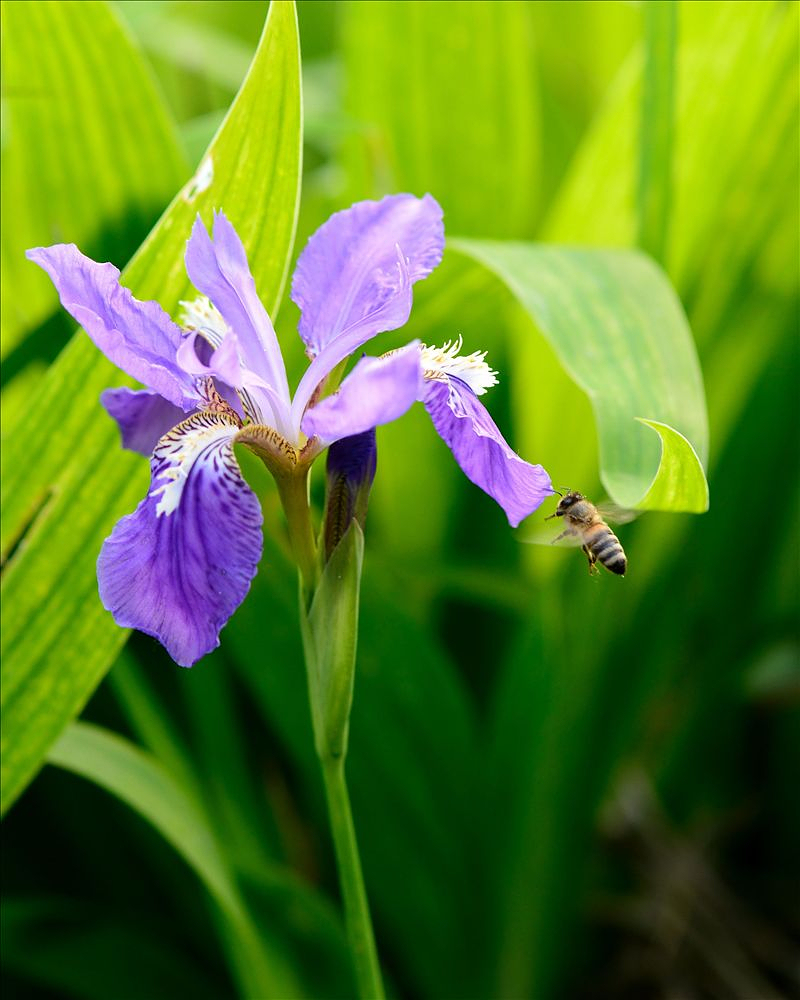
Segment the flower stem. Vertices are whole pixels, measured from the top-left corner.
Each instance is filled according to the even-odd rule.
[[[383,1000],[384,993],[352,817],[344,770],[344,757],[321,758],[322,769],[345,912],[346,929],[355,968],[359,997],[363,1000]]]

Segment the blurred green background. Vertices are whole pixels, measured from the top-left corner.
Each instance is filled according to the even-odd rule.
[[[784,1],[676,4],[675,131],[670,164],[671,200],[662,261],[686,309],[703,367],[711,427],[710,511],[702,516],[650,514],[619,530],[631,566],[627,577],[590,579],[580,553],[521,544],[494,503],[466,482],[420,408],[379,432],[379,467],[369,515],[359,654],[348,773],[376,934],[389,990],[402,998],[655,997],[761,998],[799,995],[800,695],[798,616],[798,6]],[[636,203],[645,5],[619,2],[302,2],[298,4],[305,106],[303,191],[295,253],[329,213],[362,198],[403,190],[438,197],[451,235],[624,247],[638,243]],[[177,787],[197,799],[259,935],[282,961],[292,996],[353,996],[321,789],[313,752],[290,566],[272,483],[252,462],[247,473],[263,495],[267,530],[262,571],[215,653],[191,671],[179,670],[154,641],[134,634],[82,715],[152,751]],[[84,779],[47,766],[4,820],[3,955],[7,995],[22,998],[216,998],[236,995],[236,941],[193,871],[139,814]],[[36,419],[36,386],[74,327],[17,260],[58,207],[62,238],[122,268],[199,161],[245,76],[264,24],[266,3],[127,1],[112,8],[156,82],[149,128],[176,129],[181,147],[166,170],[120,172],[100,164],[105,187],[29,189],[31,237],[7,224],[9,203],[21,191],[15,142],[79,166],[96,153],[81,103],[43,129],[17,90],[4,125],[3,434],[24,412]],[[511,294],[479,267],[453,254],[416,292],[412,320],[384,349],[416,336],[435,344],[462,334],[466,350],[486,349],[502,380],[486,402],[515,449],[570,487],[601,495],[593,414]],[[276,321],[293,382],[304,369],[296,309],[286,298]],[[78,5],[32,3],[26,14],[48,31]],[[137,141],[137,127],[122,115],[120,147]],[[80,4],[99,24],[108,7]]]

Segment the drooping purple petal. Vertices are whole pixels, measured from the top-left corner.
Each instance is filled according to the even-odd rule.
[[[335,394],[324,399],[306,412],[302,425],[303,432],[310,437],[316,435],[323,443],[328,444],[341,438],[358,434],[396,419],[406,412],[418,398],[423,388],[420,341],[415,341],[381,358],[364,357],[355,366]]]
[[[283,359],[271,321],[257,293],[244,248],[231,223],[221,211],[214,216],[213,242],[199,216],[194,223],[185,258],[187,272],[196,289],[209,298],[237,337],[244,366],[268,384],[273,391],[268,405],[274,410],[277,399],[278,412],[274,414],[277,423],[285,426],[289,403],[289,391]]]
[[[187,417],[184,411],[151,390],[134,390],[123,387],[105,390],[99,399],[106,410],[118,423],[124,448],[150,457],[161,437]]]
[[[122,370],[185,411],[192,410],[198,399],[193,378],[176,364],[176,352],[181,340],[181,330],[155,301],[143,302],[135,299],[130,291],[119,284],[120,271],[110,263],[100,264],[83,255],[74,244],[61,244],[27,250],[26,256],[46,271],[57,289],[62,305],[82,326],[102,352]]]
[[[104,544],[97,563],[100,598],[120,626],[138,629],[160,640],[176,662],[188,667],[219,644],[218,633],[245,597],[260,559],[262,545],[260,504],[240,473],[231,445],[239,427],[221,414],[201,412],[190,417],[160,440],[151,462],[151,491],[132,514],[122,518]]]
[[[467,477],[494,499],[504,510],[511,526],[515,527],[553,493],[549,475],[541,466],[528,464],[512,450],[488,413],[470,388],[455,378],[426,381],[423,400],[437,431],[448,446]]]
[[[398,246],[407,266],[410,284],[427,276],[441,261],[444,244],[442,210],[433,197],[427,194],[421,199],[408,194],[386,196],[382,201],[363,201],[333,215],[311,238],[300,256],[292,283],[292,298],[301,310],[299,332],[311,356],[315,356],[345,331],[349,332],[352,344],[345,357],[378,333],[397,328],[407,321],[410,301],[397,267]]]

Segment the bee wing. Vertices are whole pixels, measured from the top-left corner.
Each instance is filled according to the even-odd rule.
[[[523,532],[516,532],[517,540],[526,544],[547,545],[555,545],[559,547],[576,547],[582,545],[582,541],[579,535],[571,532],[564,535],[566,527],[562,519],[558,519],[554,526],[548,525],[529,529]]]
[[[625,524],[637,519],[641,512],[634,510],[622,507],[608,500],[597,505],[597,509],[601,517],[608,522],[616,524]]]

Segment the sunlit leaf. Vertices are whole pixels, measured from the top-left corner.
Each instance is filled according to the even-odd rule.
[[[104,387],[126,382],[82,334],[76,335],[52,367],[21,422],[9,430],[3,453],[3,552],[20,542],[3,570],[2,592],[7,625],[3,633],[3,805],[9,805],[35,773],[49,744],[86,701],[126,637],[102,608],[96,595],[95,560],[102,540],[119,516],[133,509],[146,488],[147,464],[120,449],[117,431],[96,400]],[[293,4],[273,2],[257,54],[242,90],[195,177],[185,185],[123,275],[138,298],[156,298],[170,311],[190,291],[183,267],[183,249],[196,212],[209,220],[212,208],[223,207],[236,226],[248,250],[256,284],[267,308],[274,313],[281,296],[293,241],[299,185],[301,120],[297,30]]]
[[[665,267],[684,300],[691,290],[702,304],[704,322],[695,325],[699,341],[710,335],[710,323],[737,289],[747,263],[771,245],[797,237],[796,220],[789,206],[796,201],[798,98],[797,77],[796,6],[772,1],[731,4],[680,4],[676,77],[673,192],[670,240]],[[629,247],[636,242],[636,192],[643,57],[639,52],[628,61],[610,90],[608,100],[583,141],[549,213],[542,236],[549,240]],[[786,268],[772,268],[771,281],[788,280]]]
[[[448,230],[476,236],[517,236],[529,233],[538,199],[538,100],[530,9],[523,3],[475,3],[468,0],[415,0],[401,4],[375,0],[345,4],[343,26],[350,112],[363,126],[353,148],[352,177],[361,197],[368,191],[408,190],[420,195],[429,190],[442,202]]]
[[[638,507],[648,494],[650,509],[697,510],[696,497],[679,486],[681,480],[705,479],[696,457],[690,474],[676,458],[691,462],[688,452],[669,452],[669,461],[660,461],[658,442],[641,424],[640,418],[668,425],[690,441],[701,461],[706,459],[708,434],[702,380],[692,339],[683,311],[665,276],[649,259],[635,252],[589,250],[457,239],[450,244],[490,267],[512,290],[553,349],[572,380],[588,395],[594,412],[599,442],[601,479],[614,502],[626,507]]]
[[[645,58],[640,119],[638,197],[639,246],[660,263],[664,262],[669,226],[673,179],[675,60],[678,15],[676,0],[653,0],[643,5]]]
[[[656,431],[661,439],[662,452],[658,471],[648,492],[637,506],[643,510],[678,510],[696,513],[702,513],[708,509],[709,501],[708,487],[699,458],[689,442],[678,432],[668,425],[656,421],[639,418],[641,422]]]
[[[109,4],[96,0],[72,5],[41,0],[23,0],[3,5],[2,59],[3,85],[2,213],[3,217],[2,284],[7,293],[2,296],[2,353],[3,357],[58,307],[58,296],[47,276],[24,259],[25,248],[62,241],[77,242],[85,252],[101,260],[125,247],[134,248],[187,173],[173,125],[163,107],[148,71]]]

